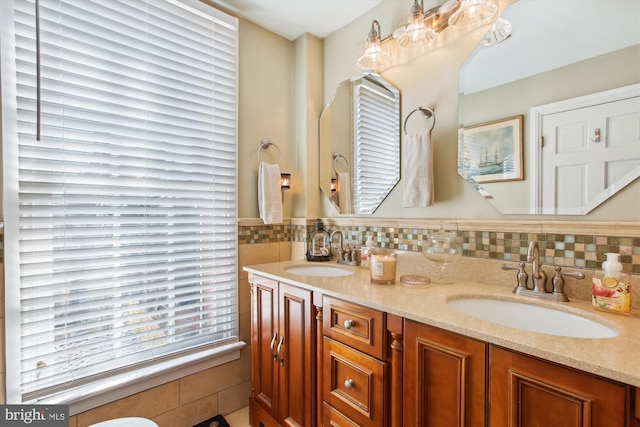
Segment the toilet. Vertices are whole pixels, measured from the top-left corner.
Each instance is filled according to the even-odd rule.
[[[104,421],[88,426],[89,427],[160,427],[156,423],[148,419],[139,417],[126,417],[124,418],[120,418]]]

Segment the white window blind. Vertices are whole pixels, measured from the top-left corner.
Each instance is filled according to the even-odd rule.
[[[353,106],[354,152],[353,156],[354,168],[354,212],[362,214],[370,214],[374,212],[382,201],[398,182],[400,173],[399,150],[400,118],[399,103],[396,94],[366,78],[354,81],[353,94]]]
[[[7,137],[4,131],[5,165],[14,151],[18,167],[15,178],[5,171],[5,224],[7,239],[6,264],[18,265],[16,277],[8,277],[7,285],[20,289],[7,295],[8,318],[20,321],[8,327],[7,334],[19,334],[20,361],[9,361],[18,371],[22,401],[36,399],[141,365],[164,361],[194,351],[237,341],[237,20],[199,3],[164,0],[39,0],[39,42],[36,35],[35,0],[14,0],[15,70],[18,139]],[[38,91],[40,95],[40,141],[36,137],[38,123]],[[10,251],[12,235],[17,236],[16,251]],[[38,45],[40,61],[40,86],[37,77]],[[13,191],[16,215],[10,213]]]

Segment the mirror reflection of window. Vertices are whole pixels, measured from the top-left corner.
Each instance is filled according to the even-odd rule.
[[[353,117],[354,142],[353,146],[354,176],[353,182],[354,192],[354,211],[357,213],[372,214],[378,206],[398,181],[400,172],[399,153],[399,106],[397,94],[367,78],[354,82],[353,89],[354,94]]]
[[[339,85],[333,97],[322,113],[320,119],[319,172],[320,188],[338,213],[372,214],[383,201],[398,182],[400,177],[400,92],[376,73],[369,71],[346,80]],[[351,209],[339,205],[338,172],[348,172],[348,180],[351,198]],[[348,162],[347,168],[342,157],[334,169],[334,153],[341,153]],[[340,187],[344,189],[345,185],[341,183]]]

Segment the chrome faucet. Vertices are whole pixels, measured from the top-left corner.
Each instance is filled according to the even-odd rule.
[[[333,246],[334,235],[339,235],[338,251],[337,256],[337,263],[355,266],[360,265],[360,261],[359,250],[360,249],[356,250],[355,245],[351,245],[347,244],[345,249],[343,233],[339,230],[335,230],[330,234],[330,239]]]
[[[530,241],[528,247],[527,257],[527,261],[532,262],[532,273],[533,291],[538,292],[546,292],[546,283],[547,279],[546,274],[542,268],[542,265],[540,261],[539,247],[536,241]]]
[[[554,266],[555,273],[551,284],[553,289],[550,293],[546,289],[547,279],[547,275],[543,269],[540,257],[539,247],[536,241],[530,241],[528,245],[527,257],[527,261],[532,263],[531,284],[529,284],[529,278],[525,270],[526,262],[520,262],[518,267],[512,267],[505,264],[501,266],[503,270],[518,270],[517,279],[517,284],[513,292],[517,294],[565,302],[570,301],[564,292],[564,281],[563,277],[571,277],[577,279],[584,279],[584,274],[580,272],[571,272],[563,273],[561,266]]]

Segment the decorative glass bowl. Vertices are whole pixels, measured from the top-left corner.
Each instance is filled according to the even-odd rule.
[[[449,270],[447,266],[461,257],[462,253],[461,245],[457,241],[457,237],[455,232],[447,232],[442,227],[439,231],[429,234],[423,245],[423,254],[426,259],[436,264],[438,268],[438,274],[436,278],[432,278],[432,282],[437,283],[453,283],[453,279],[450,276]]]

